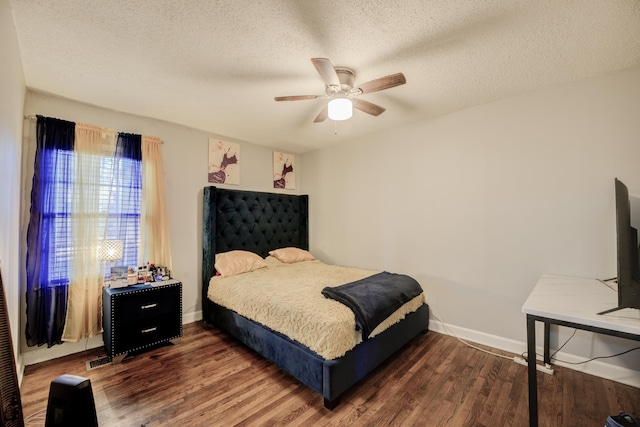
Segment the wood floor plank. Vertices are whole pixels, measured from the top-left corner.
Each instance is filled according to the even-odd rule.
[[[259,355],[220,330],[196,322],[184,326],[184,336],[179,344],[159,347],[127,359],[117,365],[106,365],[87,372],[85,362],[104,355],[104,350],[93,350],[27,367],[21,386],[22,414],[36,422],[28,425],[43,425],[50,382],[59,375],[70,374],[82,376],[91,380],[100,425],[105,427],[206,426],[444,426],[462,427],[523,426],[528,424],[527,367],[469,347],[452,337],[432,332],[418,337],[342,396],[342,403],[331,412],[324,408],[322,397]],[[540,426],[604,425],[606,416],[624,411],[640,413],[640,390],[635,388],[556,366],[554,375],[539,374]]]

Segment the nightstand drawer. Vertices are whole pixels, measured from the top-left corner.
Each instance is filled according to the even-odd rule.
[[[113,297],[119,301],[116,305],[114,314],[116,319],[120,322],[126,323],[131,321],[144,319],[152,317],[168,315],[176,312],[176,308],[180,306],[180,289],[176,286],[165,289],[155,288],[147,292],[138,292],[130,295],[122,294]]]
[[[170,318],[155,318],[146,321],[136,322],[131,322],[127,324],[121,324],[122,332],[115,341],[114,354],[118,354],[142,348],[171,339],[181,336],[181,329],[174,319]]]

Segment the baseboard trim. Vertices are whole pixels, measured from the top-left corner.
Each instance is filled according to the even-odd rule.
[[[526,351],[526,343],[444,323],[432,318],[429,324],[429,329],[436,332],[455,337],[477,344],[499,349],[519,356]],[[18,357],[17,370],[19,384],[21,384],[25,367],[34,364],[79,352],[104,346],[101,334],[77,343],[68,342],[49,348],[42,348],[23,353]],[[596,360],[580,365],[573,365],[556,361],[555,365],[607,379],[635,387],[640,389],[640,372],[622,367],[601,362]],[[191,323],[202,320],[202,310],[183,314],[183,324]],[[573,363],[583,362],[587,359],[569,353],[559,352],[557,358]],[[539,346],[536,353],[543,354],[543,348]]]
[[[102,337],[102,333],[98,335],[78,342],[67,342],[47,348],[46,346],[40,347],[34,350],[28,351],[22,353],[22,365],[26,367],[35,364],[91,349],[101,347],[104,345]]]
[[[22,353],[18,359],[21,363],[16,366],[19,368],[18,373],[19,385],[24,372],[24,367],[65,356],[84,351],[105,346],[104,345],[102,334],[77,342],[65,342],[62,344],[51,347],[52,348],[42,347]],[[202,311],[198,311],[183,314],[183,325],[202,320]]]
[[[22,355],[18,355],[16,362],[16,368],[18,384],[18,387],[21,387],[22,380],[24,376],[24,365]]]
[[[194,322],[202,320],[203,317],[201,309],[200,311],[191,312],[183,314],[183,324],[193,323]]]
[[[473,343],[498,349],[519,355],[523,354],[527,348],[526,343],[456,326],[444,323],[432,318],[429,324],[429,329],[439,333],[456,337]],[[568,363],[556,362],[552,366],[559,366],[563,367],[638,388],[640,388],[640,372],[630,369],[610,364],[609,364],[597,360],[579,365],[573,365]],[[571,363],[577,363],[586,362],[586,358],[563,352],[558,352],[556,357]],[[543,354],[543,347],[537,346],[536,353]],[[539,356],[538,359],[542,360]]]

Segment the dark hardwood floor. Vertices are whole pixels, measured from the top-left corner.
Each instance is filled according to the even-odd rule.
[[[104,350],[94,350],[27,367],[22,383],[21,394],[24,415],[31,425],[44,425],[50,381],[60,375],[71,374],[90,378],[100,426],[150,427],[155,426],[248,426],[275,425],[336,426],[528,426],[527,368],[511,361],[472,349],[452,337],[433,332],[417,337],[401,351],[345,394],[340,405],[333,412],[324,409],[322,397],[216,328],[204,327],[201,322],[185,325],[182,341],[177,345],[163,346],[135,356],[117,365],[107,365],[88,371],[85,362],[104,355]],[[540,426],[604,426],[607,415],[624,411],[640,413],[640,389],[620,384],[556,366],[555,376],[539,373]]]

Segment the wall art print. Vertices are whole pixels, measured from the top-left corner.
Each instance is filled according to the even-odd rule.
[[[220,184],[233,184],[238,185],[240,182],[240,144],[221,140],[214,138],[209,138],[209,145],[208,182]]]
[[[294,164],[295,156],[291,154],[273,151],[274,169],[274,188],[287,189],[295,189],[295,169]]]

